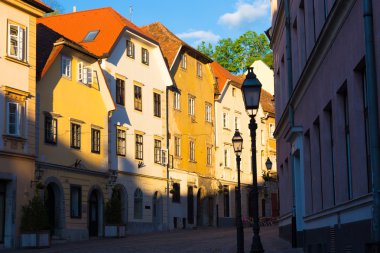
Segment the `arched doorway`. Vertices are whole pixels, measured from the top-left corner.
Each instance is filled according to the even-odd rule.
[[[116,194],[116,195],[119,199],[121,203],[121,215],[123,225],[128,223],[128,195],[126,190],[124,186],[120,184],[117,184],[114,188],[112,194]]]
[[[102,206],[103,200],[102,195],[100,191],[97,189],[93,189],[90,193],[88,200],[88,224],[89,236],[92,237],[97,236],[101,236],[102,234],[103,220],[103,204]]]
[[[63,194],[58,184],[54,182],[47,182],[44,193],[44,197],[45,205],[47,209],[48,213],[48,218],[50,227],[50,231],[51,235],[57,236],[61,236],[61,234],[64,224],[63,216],[64,211]]]
[[[207,220],[204,219],[208,219],[207,210],[207,200],[205,197],[205,190],[202,188],[201,187],[198,191],[197,196],[197,226],[202,226],[206,224],[207,224]]]
[[[156,231],[160,231],[162,230],[163,218],[163,202],[161,194],[159,192],[155,192],[152,203],[153,205],[152,221],[154,230]]]

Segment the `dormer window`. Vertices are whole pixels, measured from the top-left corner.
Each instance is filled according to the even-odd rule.
[[[88,32],[83,41],[84,42],[89,42],[94,41],[94,40],[98,34],[99,32],[99,30],[94,30],[96,31],[92,31]]]

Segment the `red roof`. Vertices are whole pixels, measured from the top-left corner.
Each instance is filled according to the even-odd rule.
[[[232,84],[240,89],[243,82],[240,78],[232,74],[226,69],[219,64],[219,63],[214,61],[214,62],[211,63],[211,66],[214,73],[214,75],[217,79],[217,81],[219,92],[222,92],[226,84],[227,80],[234,82]]]
[[[160,43],[161,49],[167,61],[170,69],[177,55],[180,48],[186,48],[186,50],[196,56],[197,59],[203,62],[207,63],[211,63],[213,61],[209,57],[198,51],[179,38],[160,22],[157,22],[141,27],[141,29],[152,36],[156,40]]]
[[[43,24],[67,38],[79,44],[92,53],[99,56],[106,57],[110,54],[119,37],[124,30],[128,30],[156,44],[158,44],[154,39],[145,33],[138,27],[110,7],[89,10],[47,17],[38,19],[38,23]],[[98,31],[98,33],[94,40],[87,42],[83,41],[86,36],[91,31]]]

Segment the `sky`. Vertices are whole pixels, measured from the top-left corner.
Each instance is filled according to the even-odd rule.
[[[64,13],[73,12],[73,6],[76,6],[77,11],[111,6],[113,8],[125,17],[129,19],[138,26],[147,25],[159,21],[180,38],[194,47],[196,47],[202,41],[209,42],[215,45],[219,39],[230,38],[235,39],[247,31],[252,30],[260,34],[269,28],[271,24],[270,15],[270,0],[175,0],[42,0],[54,8],[52,1],[58,2]],[[130,14],[130,6],[132,6],[132,17]]]

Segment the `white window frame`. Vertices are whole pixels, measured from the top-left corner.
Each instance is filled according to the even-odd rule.
[[[191,95],[189,95],[188,100],[188,114],[193,117],[195,116],[195,97]]]
[[[126,42],[126,46],[127,56],[134,59],[135,57],[135,46],[133,42],[131,41],[133,40],[127,40]]]
[[[190,161],[195,162],[195,142],[194,140],[190,140],[189,144],[190,148],[189,153],[189,157]]]
[[[227,112],[223,112],[222,120],[223,126],[223,128],[229,129],[229,113]]]
[[[206,102],[205,109],[206,113],[205,117],[207,122],[210,122],[211,124],[212,120],[212,115],[211,108],[212,108],[211,104]]]
[[[17,24],[13,23],[8,23],[8,56],[17,59],[21,61],[26,61],[26,28]],[[13,40],[14,38],[17,43],[16,49],[14,54],[11,53],[12,43],[11,45],[12,38]],[[17,29],[17,36],[15,35],[11,35],[10,30],[11,32],[11,26],[16,27]]]
[[[142,58],[141,60],[143,64],[149,65],[149,53],[148,49],[144,48],[142,48]]]
[[[227,146],[224,150],[224,167],[229,168],[230,168],[230,150]]]
[[[179,92],[174,92],[174,109],[179,110],[181,109],[180,96],[181,96]]]
[[[11,101],[13,102],[7,102],[7,123],[7,134],[9,135],[16,136],[20,136],[20,128],[21,116],[20,109],[21,111],[21,106],[19,103],[15,102]],[[15,133],[11,133],[10,130],[10,104],[12,104],[16,105],[15,118],[15,123],[14,121],[15,127]]]
[[[68,78],[71,78],[72,70],[72,62],[71,58],[68,57],[63,55],[61,61],[61,68],[62,66],[61,72],[62,76],[64,76]]]
[[[197,77],[201,78],[202,76],[202,64],[199,62],[197,62]]]
[[[181,68],[183,69],[187,69],[187,58],[186,54],[182,54],[181,61]]]
[[[93,76],[93,70],[91,66],[84,66],[86,65],[82,62],[78,62],[78,69],[77,73],[78,81],[84,84],[92,84]]]
[[[174,139],[175,143],[175,156],[180,157],[181,157],[181,138],[176,136],[175,137]]]
[[[207,146],[206,149],[206,164],[208,165],[212,165],[212,148],[211,146]]]
[[[236,116],[235,117],[235,129],[240,129],[240,117]]]

